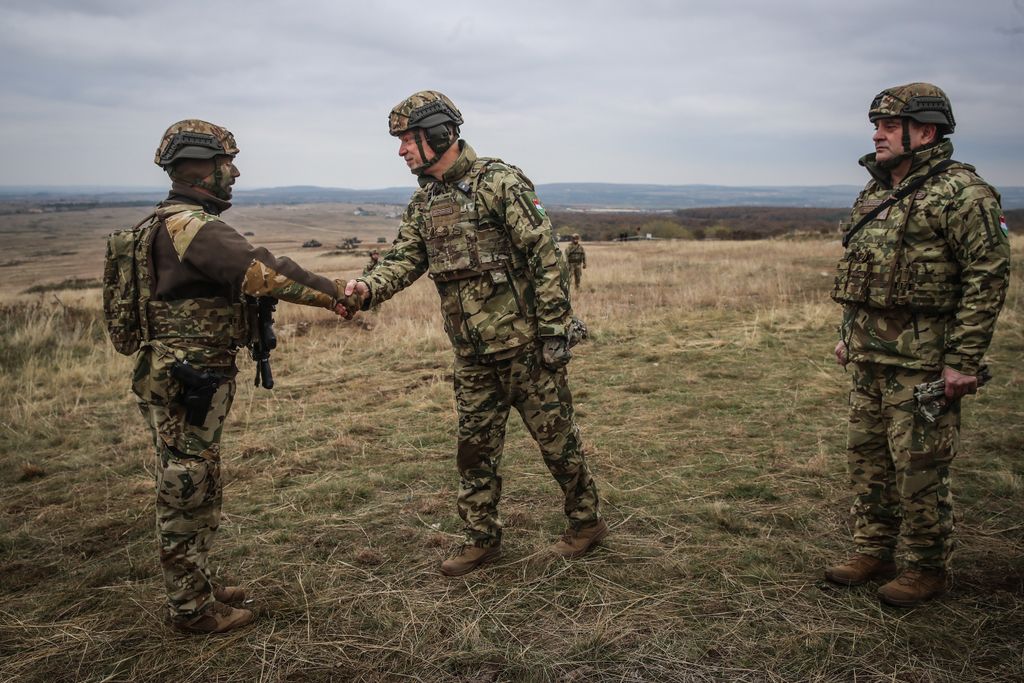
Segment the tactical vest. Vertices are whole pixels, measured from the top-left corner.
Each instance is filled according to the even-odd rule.
[[[445,283],[486,274],[497,282],[505,282],[509,277],[526,269],[526,260],[512,244],[504,225],[492,223],[487,217],[481,217],[476,198],[480,177],[491,163],[501,163],[495,159],[480,158],[475,162],[464,180],[446,192],[428,196],[426,203],[420,207],[425,223],[425,240],[428,262],[428,276],[436,282]]]
[[[965,164],[957,164],[950,167],[919,190],[886,208],[854,235],[843,257],[839,262],[831,296],[837,303],[861,305],[879,309],[906,307],[915,312],[938,314],[951,312],[958,307],[962,292],[959,267],[943,234],[940,211],[929,210],[930,206],[922,206],[922,201],[934,196],[928,189],[946,173],[961,169],[974,170]],[[852,217],[853,224],[875,209],[886,199],[865,191],[854,206]]]
[[[579,245],[572,244],[567,248],[566,257],[569,263],[574,264],[581,264],[584,259],[584,253],[582,247]]]
[[[441,299],[445,328],[457,353],[478,355],[495,353],[494,348],[508,349],[520,346],[534,339],[535,315],[532,306],[525,299],[528,266],[526,257],[514,246],[504,223],[495,221],[481,210],[477,197],[481,178],[491,164],[504,163],[496,159],[478,158],[464,179],[452,186],[433,185],[415,208],[423,220],[422,231],[428,262],[427,274],[436,284]],[[494,315],[481,299],[487,298],[495,301],[508,298],[516,310],[510,314]],[[515,167],[505,164],[532,190],[532,183]]]
[[[131,355],[153,340],[172,340],[189,341],[216,348],[234,348],[249,342],[248,310],[244,304],[219,297],[185,299],[170,301],[154,301],[151,296],[154,289],[152,247],[156,232],[172,223],[180,231],[196,230],[209,220],[196,219],[196,212],[203,213],[200,206],[175,204],[159,208],[132,228],[114,232],[108,236],[103,281],[103,304],[107,331],[115,348],[120,354]]]

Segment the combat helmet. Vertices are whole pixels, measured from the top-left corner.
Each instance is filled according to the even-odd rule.
[[[155,153],[154,162],[165,170],[175,162],[181,159],[211,159],[218,155],[236,155],[239,151],[232,133],[223,127],[199,119],[186,119],[173,124],[166,130]]]
[[[950,101],[942,89],[930,83],[916,82],[885,89],[874,98],[869,109],[869,121],[874,122],[881,118],[894,117],[913,120],[919,123],[930,123],[936,125],[941,136],[954,133],[955,122]]]
[[[389,115],[389,133],[393,136],[399,136],[409,130],[418,128],[423,130],[423,135],[417,137],[416,143],[424,162],[421,166],[413,169],[414,174],[420,175],[428,168],[437,163],[440,158],[457,140],[460,126],[463,122],[462,115],[452,101],[439,91],[425,90],[413,94],[402,101],[392,109]],[[422,144],[424,136],[435,155],[428,159]]]

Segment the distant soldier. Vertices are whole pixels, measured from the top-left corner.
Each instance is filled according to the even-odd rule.
[[[441,564],[440,571],[447,576],[462,575],[499,556],[502,531],[497,509],[501,492],[500,466],[508,414],[515,407],[539,446],[546,464],[562,489],[569,528],[552,550],[566,559],[582,555],[609,532],[599,513],[598,492],[585,460],[565,367],[570,359],[570,331],[575,328],[569,299],[567,269],[553,237],[550,221],[529,180],[519,169],[496,159],[478,157],[469,145],[458,138],[461,115],[449,98],[435,91],[422,91],[404,100],[390,112],[389,131],[400,140],[399,152],[421,185],[405,212],[396,241],[371,274],[349,282],[345,292],[365,298],[364,306],[386,300],[427,272],[438,288],[445,327],[456,353],[454,379],[459,421],[457,463],[461,479],[457,508],[464,522],[465,542],[458,552]]]
[[[342,313],[340,283],[306,271],[288,258],[277,258],[264,248],[256,248],[219,216],[231,206],[232,186],[239,173],[233,161],[239,150],[230,131],[201,120],[183,120],[168,127],[155,154],[155,163],[167,172],[172,182],[169,196],[135,230],[112,234],[104,276],[107,287],[136,281],[135,301],[104,299],[113,342],[123,354],[138,349],[132,387],[142,413],[151,428],[156,450],[156,516],[160,555],[171,623],[179,630],[196,633],[220,633],[245,625],[254,618],[251,610],[232,606],[245,602],[244,588],[213,584],[208,568],[208,555],[220,522],[222,501],[220,440],[236,386],[235,353],[251,339],[253,321],[242,295],[274,298]],[[120,257],[112,257],[109,250],[121,239]]]
[[[566,251],[566,256],[572,273],[574,288],[579,289],[582,277],[582,269],[586,269],[586,254],[584,249],[580,242],[580,234],[573,234],[571,238],[571,243]]]
[[[895,554],[900,545],[905,565],[900,573],[877,591],[883,603],[904,607],[915,606],[946,591],[952,547],[953,515],[949,469],[959,447],[960,397],[976,391],[978,373],[1005,298],[1008,280],[1010,249],[998,192],[979,177],[972,166],[951,160],[953,148],[945,136],[953,132],[955,123],[949,100],[941,88],[925,83],[913,83],[882,90],[869,107],[875,151],[859,160],[873,177],[854,204],[851,225],[844,237],[845,254],[840,263],[832,297],[844,306],[840,340],[834,349],[838,364],[853,366],[848,437],[848,465],[855,498],[853,506],[855,554],[848,562],[826,569],[826,579],[845,586],[896,575]],[[915,410],[914,386],[942,378],[949,407],[933,424]]]
[[[368,263],[364,267],[362,273],[363,276],[369,275],[374,269],[380,261],[380,252],[377,250],[371,250]]]

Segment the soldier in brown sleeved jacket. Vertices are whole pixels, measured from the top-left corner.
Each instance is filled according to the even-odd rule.
[[[221,516],[220,443],[224,422],[235,394],[236,352],[250,340],[252,322],[243,296],[272,296],[284,301],[340,312],[338,282],[307,271],[288,258],[277,258],[266,249],[254,246],[219,217],[230,207],[231,187],[239,173],[233,162],[238,150],[229,130],[200,120],[184,120],[169,127],[154,158],[173,180],[170,194],[134,232],[134,276],[138,284],[139,341],[132,389],[151,429],[157,453],[157,523],[160,552],[171,624],[182,631],[205,633],[222,632],[245,625],[254,618],[251,610],[233,607],[246,601],[243,588],[213,585],[207,567],[207,557]],[[215,388],[205,420],[187,412],[183,390],[188,383],[180,375],[182,366],[212,381]]]

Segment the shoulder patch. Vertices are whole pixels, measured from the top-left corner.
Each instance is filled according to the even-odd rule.
[[[207,213],[197,206],[187,205],[181,205],[174,207],[174,212],[166,211],[158,211],[163,220],[179,260],[183,259],[185,253],[198,232],[205,224],[220,219],[216,216]]]
[[[545,210],[536,194],[532,191],[526,191],[518,195],[517,199],[524,210],[531,223],[536,226],[541,226],[547,217]]]

